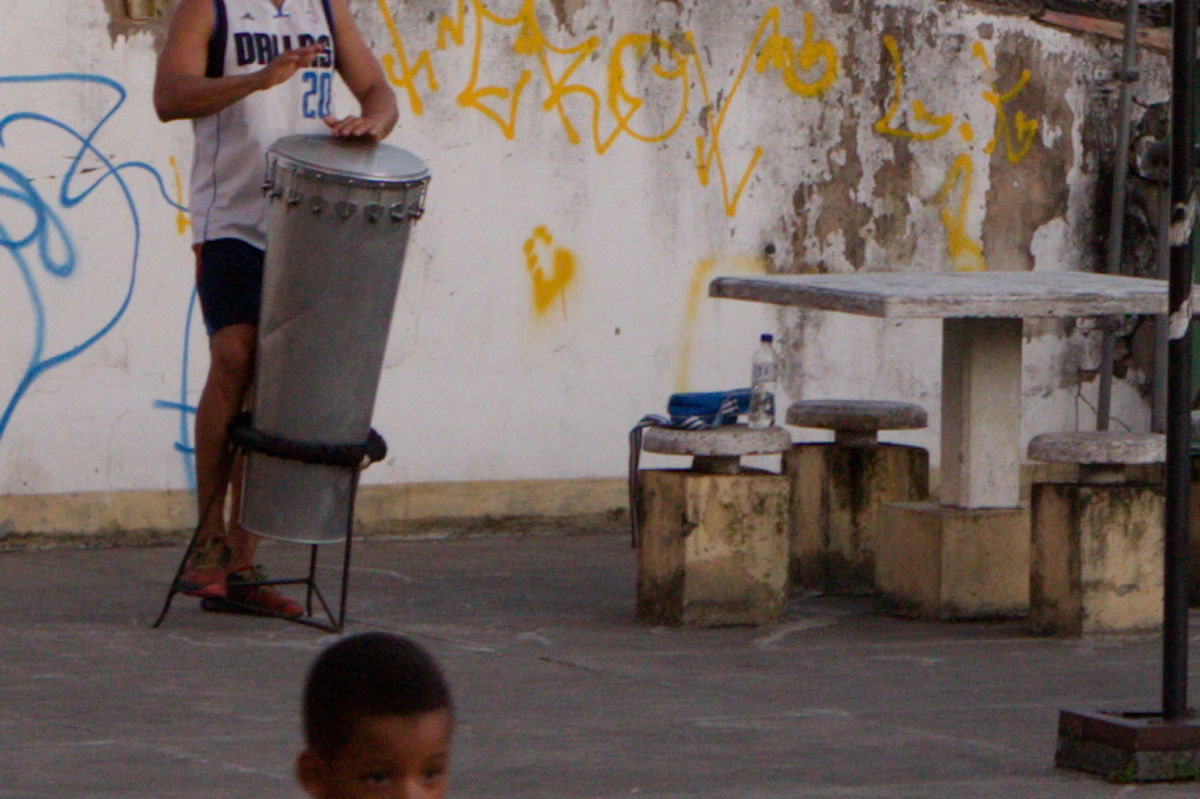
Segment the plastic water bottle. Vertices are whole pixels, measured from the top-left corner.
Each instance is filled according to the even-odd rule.
[[[773,426],[775,419],[775,401],[774,397],[778,378],[779,364],[778,358],[773,346],[773,335],[763,334],[759,345],[752,356],[751,396],[748,417],[748,426],[753,429],[763,429]]]

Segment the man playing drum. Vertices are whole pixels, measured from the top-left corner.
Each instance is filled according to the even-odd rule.
[[[261,188],[267,147],[283,135],[326,131],[337,137],[383,140],[399,118],[395,96],[351,16],[347,0],[180,0],[171,21],[155,76],[154,105],[161,120],[193,119],[194,144],[190,205],[196,255],[196,279],[203,317],[210,339],[210,367],[196,414],[195,441],[199,519],[193,556],[176,585],[181,592],[208,598],[226,597],[242,605],[284,615],[301,615],[301,605],[260,583],[262,568],[252,565],[257,541],[234,517],[227,526],[223,517],[226,495],[232,482],[236,509],[240,460],[229,457],[228,426],[245,404],[252,379],[262,288],[267,204]],[[337,71],[361,106],[360,116],[334,117],[331,107],[333,71]]]

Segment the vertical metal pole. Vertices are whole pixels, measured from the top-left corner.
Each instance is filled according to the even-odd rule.
[[[362,467],[356,467],[353,472],[350,489],[349,510],[346,526],[346,534],[338,616],[336,622],[336,631],[340,632],[344,627],[349,586],[351,549],[354,531],[354,517],[357,494]]]
[[[310,618],[313,614],[313,599],[318,559],[318,545],[314,544],[310,546],[310,559],[308,577],[306,584],[306,613]]]
[[[1167,322],[1169,315],[1163,314],[1155,317],[1155,342],[1153,400],[1151,430],[1156,433],[1166,433],[1168,380],[1168,350],[1169,342]],[[1169,198],[1169,184],[1164,187],[1159,204],[1160,208],[1157,226],[1159,231],[1156,256],[1157,264],[1155,278],[1163,280],[1170,280],[1170,254],[1171,250],[1169,229],[1170,225],[1171,208]]]
[[[1127,0],[1124,34],[1122,66],[1116,77],[1120,84],[1118,115],[1118,138],[1116,146],[1114,164],[1113,194],[1111,203],[1106,268],[1107,274],[1116,274],[1120,272],[1127,191],[1128,166],[1130,145],[1133,85],[1137,78],[1137,37],[1139,0]],[[1114,333],[1112,327],[1116,319],[1105,319],[1096,424],[1097,430],[1108,430],[1110,422],[1114,359]]]
[[[1191,355],[1192,233],[1196,214],[1195,183],[1196,0],[1175,0],[1173,7],[1173,43],[1171,137],[1171,253],[1169,295],[1169,373],[1167,427],[1163,665],[1163,716],[1166,721],[1179,720],[1188,714],[1188,568],[1189,550]]]

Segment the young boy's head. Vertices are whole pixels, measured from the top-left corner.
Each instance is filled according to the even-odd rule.
[[[437,799],[446,795],[447,770],[452,724],[452,709],[448,686],[432,657],[416,644],[400,636],[384,633],[368,633],[347,637],[325,650],[312,665],[305,685],[303,715],[306,748],[297,760],[297,777],[313,799],[352,799],[356,797],[403,797],[407,799]]]

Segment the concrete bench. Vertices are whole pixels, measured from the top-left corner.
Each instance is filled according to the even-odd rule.
[[[1162,626],[1164,507],[1161,485],[1141,480],[1129,467],[1161,463],[1165,458],[1164,435],[1109,432],[1046,433],[1032,439],[1027,453],[1032,460],[1080,465],[1076,482],[1036,482],[1031,493],[1032,552],[1030,574],[1030,622],[1037,631],[1065,635],[1150,630]]]
[[[929,499],[929,453],[923,448],[878,442],[879,431],[926,428],[928,415],[922,407],[911,403],[868,400],[826,399],[797,401],[788,408],[785,418],[788,425],[833,430],[835,441],[794,443],[784,458],[784,472],[791,480],[790,547],[790,575],[795,586],[830,594],[869,595],[875,591],[876,530],[879,505],[886,502],[920,502]]]
[[[691,469],[645,469],[638,474],[637,616],[645,621],[675,626],[706,626],[765,623],[780,620],[785,612],[788,587],[788,550],[787,523],[789,483],[784,475],[742,467],[742,456],[779,454],[791,447],[790,437],[783,428],[752,430],[740,424],[708,430],[683,430],[661,427],[645,428],[642,443],[644,451],[693,457]]]

